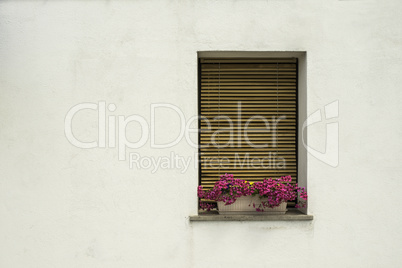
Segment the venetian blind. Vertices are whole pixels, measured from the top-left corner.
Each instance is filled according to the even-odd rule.
[[[297,59],[293,58],[204,58],[199,61],[200,66],[199,81],[200,85],[199,110],[201,118],[199,122],[200,166],[200,185],[209,188],[218,180],[220,175],[227,173],[234,174],[235,178],[245,179],[251,181],[260,181],[266,178],[291,175],[295,183],[297,178]]]

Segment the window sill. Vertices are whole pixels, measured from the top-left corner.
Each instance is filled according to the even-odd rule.
[[[216,211],[206,212],[200,212],[199,215],[194,215],[189,217],[190,221],[309,221],[313,220],[313,215],[307,215],[303,213],[296,209],[288,209],[285,215],[219,215]]]

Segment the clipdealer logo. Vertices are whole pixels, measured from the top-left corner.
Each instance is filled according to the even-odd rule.
[[[179,107],[169,103],[158,103],[150,105],[150,123],[142,115],[134,114],[128,116],[112,114],[118,109],[114,103],[107,104],[104,100],[97,103],[80,103],[70,108],[66,115],[64,122],[65,137],[74,146],[81,149],[100,148],[118,148],[118,160],[125,161],[127,156],[127,150],[133,150],[141,148],[149,142],[151,149],[162,149],[174,147],[185,138],[187,144],[194,148],[199,148],[198,144],[193,142],[189,135],[199,133],[199,129],[190,127],[199,120],[203,120],[211,131],[211,121],[216,120],[226,120],[229,126],[223,130],[230,134],[227,143],[222,145],[217,139],[221,130],[216,130],[211,136],[211,144],[217,148],[240,147],[243,140],[252,148],[264,148],[270,146],[266,144],[253,144],[248,137],[248,127],[253,120],[259,120],[265,123],[261,131],[269,132],[272,137],[270,147],[276,148],[277,124],[287,116],[274,116],[269,120],[261,116],[250,116],[241,127],[226,116],[217,116],[211,120],[206,117],[195,115],[186,120],[185,115]],[[308,153],[317,159],[333,167],[337,166],[339,162],[339,124],[336,120],[339,115],[339,102],[335,101],[324,106],[325,119],[323,119],[321,110],[317,110],[309,116],[302,126],[302,142]],[[190,166],[193,159],[194,167],[198,167],[198,154],[186,158],[171,151],[169,156],[163,156],[159,157],[142,155],[137,152],[128,152],[130,169],[150,169],[153,174],[160,169],[180,169],[183,174]],[[242,165],[241,161],[247,161],[248,165],[266,168],[286,168],[286,160],[272,153],[260,158],[251,158],[246,154],[236,153],[235,161],[223,158],[204,159],[203,165],[224,168],[228,161],[234,161],[234,165]],[[158,110],[169,109],[175,112],[179,119],[179,135],[173,140],[164,144],[155,143],[156,129],[156,111]],[[96,140],[85,142],[78,139],[73,133],[73,120],[84,110],[91,110],[97,113],[98,136]],[[326,147],[323,152],[310,147],[303,136],[305,130],[311,124],[326,123]],[[126,135],[127,126],[132,123],[140,124],[140,138],[136,141],[130,141]],[[239,129],[243,130],[241,138],[233,139],[233,132]],[[241,101],[238,105],[239,114],[241,114]]]

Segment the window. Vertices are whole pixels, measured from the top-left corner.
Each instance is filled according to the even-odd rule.
[[[199,146],[199,184],[206,188],[211,188],[223,173],[233,174],[237,178],[245,179],[249,181],[260,181],[265,178],[291,175],[295,184],[298,180],[298,162],[299,158],[298,145],[298,90],[299,56],[278,54],[281,57],[263,57],[259,54],[255,54],[250,57],[245,56],[237,57],[236,53],[230,53],[224,57],[215,57],[220,53],[199,53]]]

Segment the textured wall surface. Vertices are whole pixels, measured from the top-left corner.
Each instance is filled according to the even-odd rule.
[[[0,267],[86,267],[402,267],[402,242],[400,198],[402,186],[401,98],[402,68],[402,2],[398,0],[324,1],[305,0],[145,1],[26,1],[0,1]],[[188,216],[198,213],[196,191],[198,171],[193,162],[184,173],[178,166],[158,170],[130,168],[129,159],[118,161],[119,147],[84,149],[73,146],[65,136],[64,121],[70,108],[81,103],[114,103],[117,110],[105,112],[117,121],[119,116],[139,115],[150,123],[152,103],[170,103],[180,108],[187,120],[197,114],[197,51],[307,51],[307,110],[310,114],[334,101],[339,100],[339,118],[332,119],[339,124],[339,166],[332,167],[309,155],[308,160],[309,214],[315,215],[312,222],[189,222]],[[160,108],[155,113],[155,138],[158,144],[172,141],[180,132],[179,116],[172,109]],[[183,139],[174,147],[154,149],[148,139],[145,145],[135,149],[128,148],[126,153],[136,153],[143,157],[170,157],[171,153],[192,160],[197,151]],[[97,111],[87,109],[74,116],[73,132],[80,141],[98,141]],[[326,128],[323,122],[308,127],[308,144],[321,151],[325,149]],[[127,138],[134,142],[140,138],[140,125],[132,121],[126,128]]]

